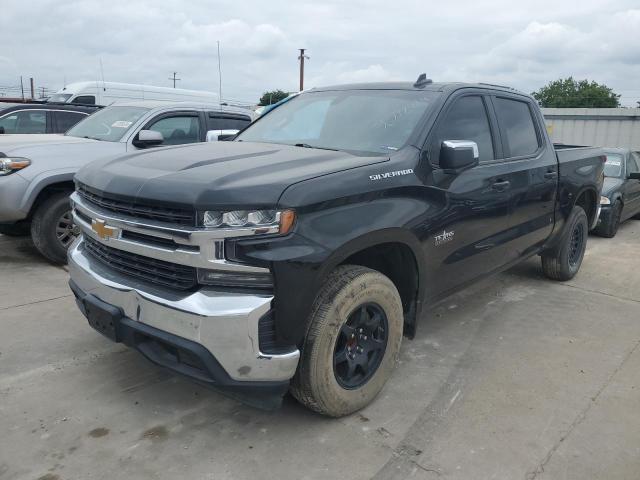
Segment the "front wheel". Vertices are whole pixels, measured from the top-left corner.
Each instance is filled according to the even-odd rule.
[[[588,220],[585,211],[579,206],[574,206],[567,220],[564,236],[558,249],[552,253],[546,253],[542,255],[542,267],[546,276],[551,279],[564,281],[572,279],[577,273],[580,268],[585,253],[588,234]]]
[[[399,352],[403,330],[403,309],[398,291],[389,278],[379,272],[364,267],[345,265],[337,268],[327,279],[314,304],[298,370],[292,382],[291,391],[295,398],[305,406],[324,415],[339,417],[355,412],[370,403],[382,389],[394,369]]]
[[[69,198],[69,193],[61,192],[50,197],[38,207],[33,217],[31,225],[31,236],[34,244],[41,254],[54,263],[62,264],[66,263],[68,249],[79,233],[78,228],[73,223]]]

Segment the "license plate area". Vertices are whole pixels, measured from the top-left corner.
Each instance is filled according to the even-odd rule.
[[[123,316],[122,312],[119,308],[101,301],[93,295],[89,294],[82,300],[84,307],[86,316],[91,327],[108,338],[115,342],[119,342],[121,340],[119,336],[119,328],[120,320]]]

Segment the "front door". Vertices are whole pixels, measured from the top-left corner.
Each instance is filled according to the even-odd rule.
[[[432,216],[422,242],[434,276],[428,288],[430,297],[440,297],[501,265],[502,237],[508,226],[508,203],[510,192],[510,185],[505,175],[507,172],[501,162],[501,147],[496,135],[497,128],[488,113],[487,99],[480,93],[460,95],[450,100],[436,122],[434,132],[428,142],[429,160],[432,166],[431,177],[425,183],[434,187],[426,189],[439,206],[439,212]],[[438,165],[441,144],[447,140],[470,140],[478,145],[479,165],[461,172],[445,172]]]

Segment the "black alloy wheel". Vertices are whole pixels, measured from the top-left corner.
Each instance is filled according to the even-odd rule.
[[[344,389],[357,389],[366,383],[376,371],[380,365],[386,349],[388,337],[388,321],[384,310],[378,305],[374,303],[366,303],[354,310],[342,327],[338,336],[334,353],[334,373],[337,381]]]

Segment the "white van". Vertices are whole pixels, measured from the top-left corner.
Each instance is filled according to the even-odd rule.
[[[219,103],[219,98],[216,93],[173,88],[99,81],[89,81],[69,84],[48,98],[46,102],[97,105],[107,106],[117,101],[148,100],[158,100],[165,101]]]

